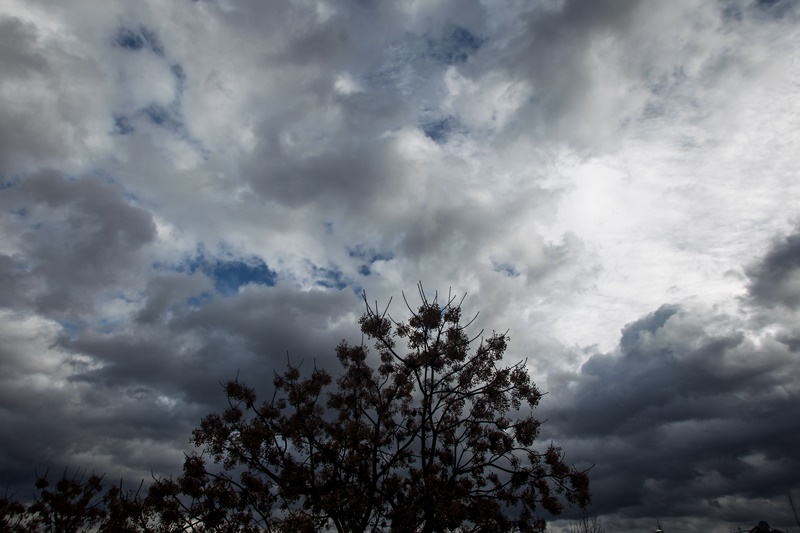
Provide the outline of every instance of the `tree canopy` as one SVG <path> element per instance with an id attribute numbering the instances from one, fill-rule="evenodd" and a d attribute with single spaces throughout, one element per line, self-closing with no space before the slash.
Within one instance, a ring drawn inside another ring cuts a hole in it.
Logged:
<path id="1" fill-rule="evenodd" d="M 283 374 L 275 374 L 273 396 L 259 403 L 255 390 L 237 379 L 224 385 L 230 406 L 225 412 L 207 416 L 193 435 L 193 440 L 228 472 L 238 468 L 243 471 L 238 482 L 244 487 L 259 486 L 259 500 L 267 506 L 277 502 L 285 513 L 273 522 L 295 530 L 316 530 L 330 524 L 339 532 L 384 531 L 409 532 L 480 531 L 543 531 L 545 527 L 540 510 L 559 515 L 565 501 L 585 507 L 590 499 L 587 474 L 566 464 L 561 450 L 552 444 L 535 446 L 541 423 L 531 412 L 543 395 L 532 382 L 523 361 L 508 365 L 503 362 L 509 340 L 506 333 L 468 335 L 472 321 L 463 324 L 461 302 L 451 297 L 441 305 L 436 298 L 429 300 L 420 286 L 421 305 L 411 311 L 407 321 L 394 321 L 386 309 L 368 305 L 359 322 L 365 339 L 372 342 L 379 358 L 374 363 L 366 341 L 354 346 L 342 340 L 335 351 L 343 370 L 334 384 L 331 374 L 315 367 L 306 377 L 291 363 Z"/>
<path id="2" fill-rule="evenodd" d="M 101 531 L 321 531 L 356 532 L 545 531 L 545 516 L 559 514 L 566 503 L 586 508 L 590 500 L 588 473 L 567 464 L 562 450 L 554 445 L 537 443 L 541 422 L 532 414 L 543 395 L 529 377 L 524 360 L 509 365 L 504 361 L 509 339 L 507 333 L 468 333 L 475 319 L 463 322 L 461 303 L 454 297 L 428 299 L 419 286 L 420 305 L 413 309 L 404 298 L 409 314 L 406 320 L 394 321 L 387 307 L 371 306 L 364 297 L 366 310 L 359 320 L 363 337 L 359 345 L 343 341 L 335 348 L 341 370 L 337 378 L 315 366 L 303 376 L 302 365 L 289 363 L 282 373 L 276 372 L 268 398 L 260 400 L 254 388 L 238 378 L 223 384 L 229 405 L 223 412 L 209 414 L 193 432 L 192 441 L 201 451 L 187 455 L 180 477 L 154 481 L 145 495 L 113 486 L 101 499 L 97 475 L 82 483 L 64 478 L 55 493 L 48 491 L 46 479 L 40 478 L 41 497 L 26 509 L 7 499 L 0 502 L 0 524 L 14 524 L 18 531 L 46 531 L 56 503 L 66 510 L 84 507 L 91 512 L 70 531 L 80 531 L 84 522 Z"/>

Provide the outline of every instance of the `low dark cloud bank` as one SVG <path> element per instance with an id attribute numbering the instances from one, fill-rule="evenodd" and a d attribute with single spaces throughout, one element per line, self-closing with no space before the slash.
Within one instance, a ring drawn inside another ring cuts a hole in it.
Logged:
<path id="1" fill-rule="evenodd" d="M 732 316 L 709 309 L 665 305 L 623 328 L 618 346 L 613 352 L 592 354 L 577 373 L 557 373 L 547 382 L 551 394 L 542 413 L 549 418 L 549 431 L 555 440 L 564 440 L 573 460 L 595 465 L 592 471 L 595 512 L 614 514 L 612 528 L 639 524 L 645 529 L 656 516 L 670 529 L 685 531 L 697 526 L 682 521 L 681 516 L 704 516 L 709 527 L 715 522 L 746 525 L 757 517 L 768 518 L 774 527 L 791 525 L 793 520 L 786 496 L 797 490 L 800 468 L 800 347 L 796 339 L 796 305 L 790 281 L 800 274 L 800 232 L 776 239 L 764 258 L 749 268 L 750 286 L 740 315 Z M 778 305 L 784 306 L 782 314 L 772 314 L 770 322 L 745 318 Z"/>

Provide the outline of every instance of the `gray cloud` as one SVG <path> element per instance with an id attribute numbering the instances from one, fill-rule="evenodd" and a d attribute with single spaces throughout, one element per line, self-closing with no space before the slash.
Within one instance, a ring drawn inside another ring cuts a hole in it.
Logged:
<path id="1" fill-rule="evenodd" d="M 766 9 L 754 2 L 711 3 L 691 1 L 672 6 L 655 5 L 637 0 L 623 1 L 603 1 L 570 0 L 560 3 L 531 3 L 506 36 L 492 43 L 502 61 L 497 66 L 507 71 L 512 78 L 528 86 L 529 96 L 508 128 L 513 133 L 541 131 L 550 140 L 556 132 L 558 140 L 565 140 L 584 153 L 603 153 L 619 149 L 619 144 L 633 125 L 668 116 L 682 115 L 686 121 L 694 123 L 705 120 L 718 111 L 703 106 L 714 99 L 722 86 L 731 91 L 731 80 L 740 78 L 743 91 L 747 88 L 748 75 L 757 71 L 766 63 L 739 44 L 756 26 L 773 23 L 782 24 L 799 13 L 791 1 L 779 3 L 780 9 Z M 724 107 L 719 113 L 734 112 Z"/>
<path id="2" fill-rule="evenodd" d="M 183 307 L 190 298 L 201 298 L 205 294 L 213 294 L 213 283 L 207 276 L 201 273 L 186 274 L 177 272 L 161 272 L 150 277 L 145 293 L 146 302 L 137 315 L 137 320 L 144 323 L 152 323 L 159 320 L 169 320 L 170 316 Z"/>
<path id="3" fill-rule="evenodd" d="M 0 56 L 5 67 L 3 75 L 0 79 L 0 87 L 5 95 L 0 102 L 0 172 L 5 180 L 9 178 L 9 174 L 19 169 L 19 165 L 39 158 L 46 159 L 54 153 L 64 155 L 57 128 L 52 126 L 50 132 L 43 131 L 44 118 L 25 104 L 24 87 L 29 86 L 35 87 L 49 79 L 52 74 L 45 55 L 39 42 L 36 26 L 11 16 L 1 16 L 0 21 Z"/>
<path id="4" fill-rule="evenodd" d="M 596 511 L 632 518 L 660 517 L 665 522 L 688 515 L 703 516 L 722 522 L 745 524 L 759 514 L 758 499 L 771 500 L 773 526 L 789 525 L 790 515 L 779 504 L 796 485 L 800 456 L 800 421 L 799 352 L 776 335 L 747 329 L 739 319 L 706 311 L 666 306 L 624 327 L 619 346 L 613 353 L 592 355 L 576 374 L 555 376 L 548 383 L 554 397 L 548 399 L 545 413 L 557 437 L 569 441 L 573 459 L 592 463 Z"/>
<path id="5" fill-rule="evenodd" d="M 45 69 L 47 65 L 46 61 L 36 48 L 36 31 L 33 24 L 26 23 L 15 17 L 3 16 L 0 20 L 0 28 L 2 28 L 2 38 L 0 38 L 0 55 L 3 59 L 4 64 L 8 65 L 3 76 L 20 77 L 25 77 L 33 73 L 39 72 Z"/>
<path id="6" fill-rule="evenodd" d="M 181 453 L 189 449 L 188 435 L 204 415 L 223 406 L 224 398 L 219 382 L 237 377 L 256 386 L 260 394 L 268 394 L 274 371 L 284 368 L 287 362 L 333 369 L 335 345 L 343 338 L 358 342 L 355 314 L 342 316 L 342 309 L 359 310 L 359 300 L 353 292 L 316 290 L 300 294 L 286 286 L 262 287 L 250 286 L 235 298 L 218 298 L 200 309 L 174 305 L 169 316 L 161 315 L 158 322 L 92 325 L 72 334 L 63 331 L 50 340 L 58 328 L 41 323 L 7 321 L 9 329 L 1 331 L 6 341 L 0 360 L 3 422 L 16 429 L 0 437 L 1 482 L 15 489 L 28 489 L 34 466 L 60 468 L 73 465 L 107 471 L 110 478 L 121 477 L 133 483 L 148 477 L 150 469 L 169 475 L 181 465 Z M 182 284 L 196 289 L 194 274 Z M 170 279 L 162 273 L 153 287 Z M 143 309 L 153 310 L 152 302 L 148 301 Z"/>
<path id="7" fill-rule="evenodd" d="M 770 307 L 782 305 L 795 310 L 800 304 L 800 233 L 796 232 L 789 235 L 775 239 L 772 246 L 763 259 L 750 267 L 747 271 L 750 282 L 748 289 L 750 297 L 759 304 Z"/>
<path id="8" fill-rule="evenodd" d="M 361 139 L 356 146 L 334 146 L 330 152 L 310 157 L 294 158 L 272 142 L 259 155 L 258 160 L 249 162 L 251 166 L 251 182 L 255 191 L 262 194 L 266 199 L 295 207 L 311 203 L 338 203 L 339 209 L 370 210 L 370 203 L 402 188 L 405 178 L 402 173 L 402 164 L 396 156 L 391 139 L 369 141 Z M 346 135 L 346 131 L 337 132 L 333 135 Z"/>
<path id="9" fill-rule="evenodd" d="M 99 291 L 118 290 L 117 283 L 124 285 L 147 261 L 138 253 L 155 238 L 156 233 L 151 214 L 125 201 L 118 186 L 109 185 L 98 178 L 69 179 L 58 172 L 42 171 L 3 191 L 2 202 L 6 208 L 15 213 L 14 224 L 18 232 L 16 236 L 17 251 L 13 256 L 3 256 L 7 276 L 13 277 L 17 302 L 23 290 L 34 308 L 46 314 L 55 313 L 78 314 L 90 311 Z"/>

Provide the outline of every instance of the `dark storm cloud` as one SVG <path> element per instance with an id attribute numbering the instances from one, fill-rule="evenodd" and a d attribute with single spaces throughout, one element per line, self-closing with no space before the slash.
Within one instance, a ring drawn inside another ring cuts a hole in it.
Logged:
<path id="1" fill-rule="evenodd" d="M 3 426 L 14 431 L 4 431 L 0 443 L 0 462 L 4 483 L 19 489 L 18 481 L 31 479 L 34 466 L 62 468 L 68 462 L 77 463 L 76 455 L 95 451 L 100 455 L 132 455 L 116 473 L 121 474 L 127 468 L 144 468 L 125 441 L 143 437 L 141 431 L 153 432 L 154 438 L 167 427 L 173 432 L 183 426 L 173 424 L 174 417 L 160 408 L 156 397 L 146 389 L 112 391 L 70 383 L 70 375 L 83 372 L 96 362 L 84 355 L 69 354 L 53 343 L 60 327 L 43 317 L 60 320 L 64 337 L 81 337 L 82 331 L 95 325 L 101 328 L 113 327 L 113 318 L 96 314 L 107 298 L 134 293 L 140 271 L 148 264 L 142 252 L 157 236 L 151 214 L 131 204 L 120 187 L 95 177 L 72 178 L 55 171 L 44 171 L 22 178 L 0 192 L 0 203 L 8 236 L 6 253 L 0 257 L 0 304 L 8 310 L 3 315 L 2 347 L 0 351 L 0 383 Z M 151 457 L 157 469 L 164 465 L 158 457 Z M 117 430 L 125 424 L 128 432 Z"/>
<path id="2" fill-rule="evenodd" d="M 23 499 L 29 498 L 35 471 L 42 473 L 49 468 L 58 474 L 65 468 L 82 468 L 108 473 L 109 479 L 122 479 L 136 487 L 141 479 L 149 479 L 148 471 L 172 473 L 181 456 L 173 451 L 187 448 L 186 436 L 202 415 L 189 404 L 179 403 L 175 409 L 163 404 L 152 388 L 103 387 L 96 384 L 68 384 L 60 389 L 41 391 L 25 382 L 14 382 L 2 379 L 4 409 L 0 415 L 0 424 L 15 431 L 4 431 L 0 437 L 0 483 Z"/>
<path id="3" fill-rule="evenodd" d="M 204 331 L 236 342 L 248 357 L 254 357 L 257 365 L 261 365 L 269 375 L 274 368 L 284 367 L 287 355 L 294 361 L 302 359 L 309 361 L 316 357 L 320 362 L 333 357 L 333 349 L 342 338 L 351 338 L 358 333 L 357 320 L 361 310 L 358 297 L 350 290 L 313 290 L 298 292 L 291 287 L 278 285 L 274 287 L 252 286 L 236 299 L 222 299 L 179 318 L 174 325 L 180 331 Z M 348 309 L 348 313 L 342 314 L 342 309 Z"/>
<path id="4" fill-rule="evenodd" d="M 217 382 L 234 378 L 237 373 L 264 392 L 269 388 L 273 370 L 284 367 L 288 358 L 293 362 L 328 366 L 334 357 L 334 348 L 343 337 L 351 338 L 357 330 L 355 315 L 348 321 L 342 321 L 341 308 L 358 309 L 358 299 L 352 292 L 315 290 L 299 293 L 287 286 L 270 287 L 251 285 L 234 298 L 218 298 L 193 306 L 174 306 L 170 316 L 163 317 L 160 324 L 145 324 L 134 329 L 119 330 L 98 328 L 84 331 L 78 338 L 60 337 L 59 346 L 71 354 L 90 360 L 83 368 L 77 365 L 70 379 L 110 389 L 149 390 L 192 404 L 219 405 L 221 397 Z M 184 274 L 184 295 L 195 293 L 206 284 Z M 155 283 L 156 287 L 169 280 L 174 300 L 176 283 L 162 276 Z M 151 298 L 142 312 L 152 312 L 155 306 Z M 171 273 L 168 278 L 181 275 Z"/>
<path id="5" fill-rule="evenodd" d="M 749 268 L 747 272 L 750 281 L 748 292 L 751 298 L 759 304 L 769 307 L 780 305 L 796 310 L 800 303 L 800 230 L 789 235 L 778 238 L 774 241 L 771 248 L 763 259 Z"/>
<path id="6" fill-rule="evenodd" d="M 4 407 L 0 419 L 14 432 L 4 432 L 0 440 L 1 484 L 28 489 L 33 468 L 76 466 L 108 471 L 108 475 L 137 483 L 150 469 L 170 475 L 180 467 L 180 453 L 191 449 L 187 436 L 204 415 L 224 407 L 224 395 L 219 383 L 237 377 L 256 387 L 258 394 L 269 395 L 274 371 L 284 369 L 288 360 L 308 371 L 314 366 L 334 369 L 335 347 L 343 337 L 357 343 L 359 300 L 352 291 L 296 291 L 292 286 L 247 286 L 235 297 L 222 297 L 188 306 L 184 304 L 186 297 L 211 289 L 211 280 L 197 273 L 160 272 L 151 279 L 138 324 L 90 324 L 74 336 L 64 329 L 52 345 L 33 355 L 9 342 L 0 350 L 0 401 Z M 50 381 L 61 381 L 58 387 L 30 384 L 30 376 L 46 371 Z M 353 309 L 353 315 L 342 315 L 342 309 Z"/>
<path id="7" fill-rule="evenodd" d="M 747 330 L 733 317 L 666 306 L 624 328 L 618 348 L 613 353 L 592 355 L 576 374 L 552 377 L 548 385 L 554 397 L 546 399 L 545 415 L 574 460 L 595 465 L 592 478 L 597 513 L 615 512 L 631 518 L 648 517 L 704 516 L 720 521 L 747 523 L 759 514 L 753 502 L 759 498 L 780 499 L 800 481 L 800 354 L 775 336 Z M 772 519 L 786 523 L 789 517 L 785 511 Z"/>
<path id="8" fill-rule="evenodd" d="M 88 363 L 86 356 L 77 359 L 51 345 L 54 326 L 35 319 L 15 321 L 6 313 L 1 326 L 3 339 L 0 351 L 0 421 L 6 430 L 0 433 L 0 483 L 12 491 L 21 490 L 20 496 L 26 498 L 31 488 L 30 482 L 36 468 L 41 474 L 48 466 L 59 472 L 64 466 L 109 469 L 114 476 L 124 476 L 133 469 L 143 473 L 152 468 L 163 470 L 165 461 L 160 456 L 146 452 L 149 443 L 161 441 L 172 442 L 170 447 L 181 445 L 173 439 L 179 432 L 188 430 L 176 413 L 164 408 L 150 388 L 111 388 L 69 381 L 68 376 Z M 87 465 L 78 457 L 97 454 Z M 191 412 L 191 406 L 183 406 L 182 418 Z M 108 464 L 102 457 L 116 457 Z"/>

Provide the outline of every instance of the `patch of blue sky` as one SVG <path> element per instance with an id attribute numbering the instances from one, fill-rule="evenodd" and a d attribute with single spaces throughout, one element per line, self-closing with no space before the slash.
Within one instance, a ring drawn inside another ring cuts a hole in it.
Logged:
<path id="1" fill-rule="evenodd" d="M 91 327 L 94 330 L 104 334 L 108 334 L 126 327 L 127 323 L 124 319 L 102 319 L 101 320 L 87 324 L 87 327 Z M 128 298 L 122 298 L 130 303 L 132 300 Z"/>
<path id="2" fill-rule="evenodd" d="M 108 170 L 98 166 L 91 169 L 90 174 L 95 177 L 100 178 L 107 184 L 114 184 L 118 183 L 118 179 L 110 172 Z M 128 197 L 132 199 L 132 196 Z"/>
<path id="3" fill-rule="evenodd" d="M 185 304 L 191 309 L 198 309 L 203 307 L 209 304 L 213 299 L 213 295 L 207 292 L 204 292 L 200 294 L 190 297 L 186 299 Z"/>
<path id="4" fill-rule="evenodd" d="M 438 40 L 428 39 L 428 55 L 432 58 L 448 65 L 452 65 L 468 61 L 469 57 L 480 49 L 486 40 L 473 34 L 467 29 L 459 26 L 455 26 L 452 31 L 445 38 Z"/>
<path id="5" fill-rule="evenodd" d="M 142 201 L 141 197 L 134 192 L 127 188 L 123 188 L 121 194 L 123 199 L 127 201 L 131 205 L 137 207 L 141 207 L 144 205 Z M 110 182 L 113 183 L 113 181 Z"/>
<path id="6" fill-rule="evenodd" d="M 169 270 L 191 274 L 199 271 L 211 278 L 218 293 L 224 296 L 236 295 L 241 287 L 252 284 L 258 285 L 273 286 L 277 283 L 277 272 L 271 269 L 262 258 L 253 255 L 238 257 L 234 257 L 231 253 L 227 258 L 207 257 L 202 247 L 199 246 L 197 256 L 188 258 L 178 265 L 166 265 L 157 263 L 152 266 L 158 270 Z M 209 300 L 204 298 L 194 299 L 192 305 L 199 305 Z"/>
<path id="7" fill-rule="evenodd" d="M 152 103 L 138 112 L 147 118 L 154 124 L 179 134 L 186 129 L 180 116 L 180 114 L 169 108 L 155 103 Z"/>
<path id="8" fill-rule="evenodd" d="M 512 278 L 517 278 L 520 274 L 515 267 L 511 264 L 506 262 L 500 263 L 493 263 L 493 270 L 507 277 Z"/>
<path id="9" fill-rule="evenodd" d="M 128 117 L 121 115 L 117 115 L 115 114 L 113 118 L 114 120 L 114 124 L 113 133 L 119 135 L 126 135 L 134 133 L 135 129 L 131 123 L 130 119 Z"/>
<path id="10" fill-rule="evenodd" d="M 350 285 L 343 272 L 337 268 L 325 268 L 312 265 L 313 276 L 316 278 L 315 283 L 318 286 L 340 290 L 344 289 Z"/>
<path id="11" fill-rule="evenodd" d="M 105 334 L 111 333 L 121 328 L 125 327 L 125 322 L 118 320 L 102 319 L 94 322 L 82 321 L 57 321 L 62 328 L 62 334 L 73 341 L 77 339 L 86 331 L 90 329 L 97 332 Z"/>
<path id="12" fill-rule="evenodd" d="M 388 261 L 394 259 L 395 256 L 393 252 L 389 251 L 376 251 L 375 249 L 367 247 L 363 245 L 356 245 L 358 246 L 346 248 L 349 256 L 355 258 L 365 260 L 371 264 L 377 261 Z"/>
<path id="13" fill-rule="evenodd" d="M 145 47 L 145 41 L 139 32 L 125 28 L 120 28 L 116 37 L 116 43 L 120 46 L 127 49 L 137 51 Z"/>
<path id="14" fill-rule="evenodd" d="M 212 277 L 216 288 L 223 295 L 237 294 L 240 287 L 251 284 L 271 286 L 275 285 L 277 281 L 277 273 L 269 268 L 261 258 L 251 257 L 244 260 L 219 261 L 214 265 L 208 274 Z"/>
<path id="15" fill-rule="evenodd" d="M 426 136 L 438 144 L 444 144 L 455 135 L 467 133 L 467 128 L 459 121 L 457 117 L 451 115 L 445 117 L 425 119 L 420 121 L 419 126 Z"/>
<path id="16" fill-rule="evenodd" d="M 176 90 L 178 95 L 178 97 L 183 94 L 186 84 L 186 75 L 185 71 L 181 65 L 176 63 L 171 66 L 170 69 L 173 75 L 175 76 L 177 84 Z"/>
<path id="17" fill-rule="evenodd" d="M 10 177 L 0 176 L 0 191 L 10 189 L 16 187 L 21 181 L 21 177 L 17 176 Z"/>
<path id="18" fill-rule="evenodd" d="M 185 124 L 181 107 L 181 100 L 187 84 L 187 76 L 182 64 L 176 63 L 170 66 L 170 71 L 175 79 L 175 95 L 173 101 L 167 106 L 153 103 L 139 110 L 134 117 L 118 114 L 113 115 L 113 133 L 119 135 L 127 135 L 135 133 L 134 121 L 136 117 L 144 117 L 153 124 L 172 132 L 199 150 L 205 158 L 209 155 L 207 151 L 199 140 L 191 136 Z M 137 30 L 121 27 L 115 40 L 120 47 L 136 51 L 148 48 L 161 58 L 165 56 L 164 48 L 156 33 L 142 25 Z"/>
<path id="19" fill-rule="evenodd" d="M 135 30 L 128 28 L 122 27 L 118 30 L 115 41 L 117 45 L 129 50 L 135 51 L 139 51 L 147 48 L 157 55 L 163 57 L 165 53 L 163 45 L 155 32 L 143 26 Z"/>
<path id="20" fill-rule="evenodd" d="M 144 39 L 147 43 L 152 51 L 157 55 L 164 56 L 164 48 L 158 36 L 154 31 L 150 30 L 144 26 L 140 26 L 139 30 Z"/>
<path id="21" fill-rule="evenodd" d="M 110 133 L 118 135 L 130 135 L 136 132 L 135 122 L 139 120 L 144 119 L 156 126 L 174 135 L 182 141 L 187 143 L 200 153 L 204 160 L 208 159 L 210 152 L 199 139 L 191 135 L 184 121 L 178 105 L 173 103 L 169 107 L 153 103 L 137 112 L 133 118 L 118 115 L 114 115 L 114 127 Z"/>
<path id="22" fill-rule="evenodd" d="M 10 211 L 12 215 L 16 218 L 23 219 L 29 214 L 29 210 L 27 207 L 23 207 L 18 209 L 13 209 Z"/>
<path id="23" fill-rule="evenodd" d="M 178 136 L 182 140 L 193 146 L 207 158 L 209 151 L 202 145 L 201 141 L 193 137 L 184 123 L 179 101 L 176 101 L 167 106 L 152 103 L 141 110 L 136 114 L 145 118 L 155 125 Z"/>
<path id="24" fill-rule="evenodd" d="M 86 328 L 85 324 L 78 323 L 65 321 L 59 321 L 59 324 L 62 328 L 62 334 L 72 341 L 77 340 L 82 332 Z"/>
<path id="25" fill-rule="evenodd" d="M 205 148 L 200 140 L 192 136 L 185 123 L 181 106 L 181 99 L 186 83 L 186 74 L 181 64 L 173 64 L 171 69 L 176 78 L 176 88 L 174 100 L 166 106 L 154 102 L 136 112 L 136 116 L 145 118 L 151 123 L 176 135 L 182 140 L 191 145 L 207 158 L 210 152 Z M 124 132 L 131 133 L 135 130 L 130 119 L 124 116 L 115 116 L 115 126 L 121 134 Z"/>
<path id="26" fill-rule="evenodd" d="M 351 248 L 347 248 L 348 255 L 353 258 L 363 261 L 363 263 L 358 268 L 358 273 L 362 276 L 369 276 L 373 274 L 372 265 L 378 261 L 389 261 L 395 258 L 394 252 L 388 251 L 377 251 L 371 248 L 366 247 L 362 245 L 359 245 Z"/>

